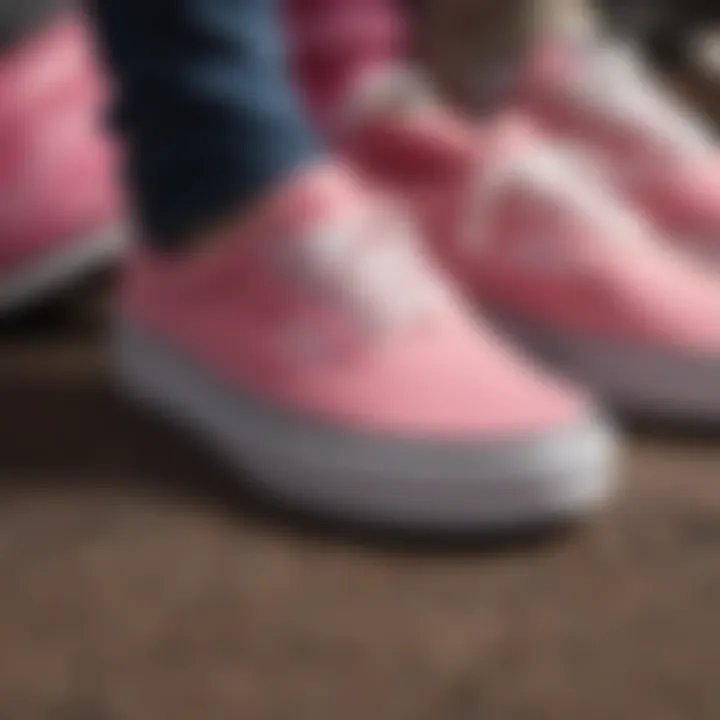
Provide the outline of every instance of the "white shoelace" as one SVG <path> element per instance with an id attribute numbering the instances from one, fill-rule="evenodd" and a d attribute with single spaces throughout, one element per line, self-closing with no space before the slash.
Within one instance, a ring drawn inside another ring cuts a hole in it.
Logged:
<path id="1" fill-rule="evenodd" d="M 492 225 L 496 210 L 507 192 L 517 189 L 527 193 L 529 198 L 543 199 L 556 204 L 561 213 L 566 213 L 568 223 L 575 217 L 604 230 L 603 235 L 610 239 L 626 239 L 644 233 L 643 220 L 623 204 L 611 187 L 603 180 L 591 160 L 573 148 L 565 148 L 540 142 L 536 147 L 521 154 L 498 153 L 496 162 L 479 162 L 470 184 L 467 201 L 467 211 L 462 218 L 458 236 L 461 250 L 473 253 L 484 247 L 491 237 Z"/>
<path id="2" fill-rule="evenodd" d="M 435 279 L 417 240 L 414 229 L 408 220 L 392 210 L 378 210 L 370 209 L 367 214 L 330 222 L 301 239 L 293 256 L 293 265 L 302 277 L 343 305 L 347 310 L 373 328 L 390 329 L 407 326 L 428 316 L 437 306 L 443 291 L 441 283 Z"/>
<path id="3" fill-rule="evenodd" d="M 576 92 L 586 102 L 590 103 L 595 110 L 632 123 L 651 132 L 670 149 L 691 154 L 705 154 L 713 145 L 712 135 L 699 116 L 688 109 L 670 90 L 666 90 L 631 49 L 613 44 L 596 50 L 586 73 L 578 73 Z"/>

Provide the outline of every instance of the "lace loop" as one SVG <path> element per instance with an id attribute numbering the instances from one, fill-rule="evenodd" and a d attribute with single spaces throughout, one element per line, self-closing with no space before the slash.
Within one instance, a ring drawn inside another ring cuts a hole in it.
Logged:
<path id="1" fill-rule="evenodd" d="M 348 311 L 373 327 L 394 328 L 412 323 L 427 315 L 436 303 L 439 290 L 438 283 L 433 277 L 418 241 L 416 232 L 410 221 L 396 209 L 378 202 L 351 216 L 333 219 L 305 234 L 299 241 L 291 244 L 295 248 L 293 265 L 312 286 L 328 294 Z"/>
<path id="2" fill-rule="evenodd" d="M 591 159 L 572 146 L 563 147 L 539 142 L 535 147 L 521 153 L 496 151 L 479 157 L 470 179 L 468 194 L 458 233 L 458 244 L 461 252 L 475 253 L 487 246 L 492 235 L 492 225 L 495 213 L 503 197 L 514 188 L 528 193 L 528 197 L 555 204 L 561 211 L 563 220 L 569 223 L 576 219 L 603 229 L 602 235 L 608 238 L 627 237 L 642 233 L 644 225 L 638 214 L 630 211 L 605 180 Z"/>

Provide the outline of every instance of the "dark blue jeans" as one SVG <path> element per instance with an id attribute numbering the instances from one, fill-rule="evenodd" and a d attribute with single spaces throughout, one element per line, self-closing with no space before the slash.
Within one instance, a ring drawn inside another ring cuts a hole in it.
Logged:
<path id="1" fill-rule="evenodd" d="M 248 203 L 273 187 L 297 167 L 313 159 L 320 150 L 289 81 L 284 58 L 282 32 L 276 0 L 86 0 L 101 38 L 101 44 L 119 88 L 115 121 L 127 148 L 129 185 L 137 213 L 151 243 L 164 247 L 176 247 L 181 240 L 229 211 Z"/>

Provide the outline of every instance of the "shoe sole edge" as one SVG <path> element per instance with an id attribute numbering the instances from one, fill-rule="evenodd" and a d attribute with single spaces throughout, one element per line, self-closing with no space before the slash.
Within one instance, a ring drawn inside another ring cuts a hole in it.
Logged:
<path id="1" fill-rule="evenodd" d="M 720 358 L 684 355 L 652 347 L 645 347 L 610 339 L 600 339 L 569 331 L 559 331 L 506 313 L 492 310 L 489 314 L 501 331 L 553 371 L 562 373 L 587 389 L 612 410 L 629 417 L 676 424 L 713 425 L 720 422 Z"/>
<path id="2" fill-rule="evenodd" d="M 41 302 L 85 276 L 108 266 L 121 255 L 124 245 L 124 233 L 121 225 L 114 225 L 78 238 L 61 249 L 48 254 L 39 260 L 22 266 L 0 281 L 0 317 L 8 316 L 29 306 Z"/>
<path id="3" fill-rule="evenodd" d="M 585 515 L 605 503 L 615 486 L 615 437 L 603 420 L 591 418 L 547 436 L 499 446 L 468 441 L 440 443 L 378 438 L 324 427 L 280 411 L 237 390 L 230 391 L 173 350 L 127 324 L 118 329 L 119 379 L 126 393 L 154 411 L 196 431 L 236 469 L 249 471 L 256 486 L 283 502 L 314 509 L 345 520 L 378 522 L 402 528 L 441 530 L 485 530 L 532 523 L 562 521 Z"/>

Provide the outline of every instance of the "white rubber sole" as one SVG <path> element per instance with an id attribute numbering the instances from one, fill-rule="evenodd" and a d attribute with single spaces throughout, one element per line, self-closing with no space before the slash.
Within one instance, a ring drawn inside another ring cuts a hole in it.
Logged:
<path id="1" fill-rule="evenodd" d="M 74 242 L 53 253 L 48 253 L 0 278 L 0 317 L 7 315 L 22 309 L 28 305 L 35 304 L 62 290 L 83 277 L 108 266 L 120 256 L 124 247 L 124 234 L 120 226 L 112 226 L 85 237 L 79 238 Z"/>
<path id="2" fill-rule="evenodd" d="M 551 329 L 501 313 L 492 313 L 500 328 L 550 366 L 585 387 L 608 406 L 622 413 L 650 420 L 678 423 L 720 424 L 720 356 L 702 357 L 674 353 L 655 348 L 638 346 Z"/>
<path id="3" fill-rule="evenodd" d="M 258 486 L 275 498 L 343 519 L 372 522 L 402 528 L 475 531 L 572 519 L 603 505 L 614 487 L 616 448 L 613 434 L 605 423 L 593 417 L 580 421 L 573 427 L 557 429 L 539 436 L 493 441 L 422 442 L 359 434 L 313 423 L 306 418 L 290 415 L 228 388 L 175 351 L 127 325 L 119 333 L 119 375 L 124 388 L 135 399 L 194 431 L 235 468 L 249 471 Z"/>

